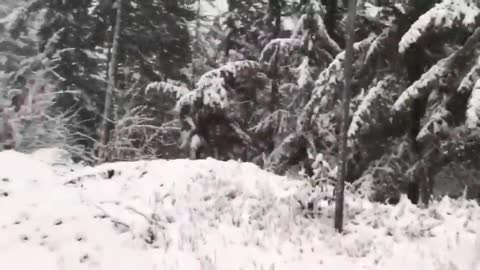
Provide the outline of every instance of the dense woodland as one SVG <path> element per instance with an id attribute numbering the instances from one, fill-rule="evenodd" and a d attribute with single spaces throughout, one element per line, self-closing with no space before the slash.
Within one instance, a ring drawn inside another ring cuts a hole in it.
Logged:
<path id="1" fill-rule="evenodd" d="M 151 159 L 198 158 L 234 159 L 250 162 L 280 174 L 298 172 L 317 186 L 335 180 L 339 162 L 339 140 L 342 111 L 341 95 L 344 85 L 344 74 L 347 1 L 329 0 L 227 0 L 227 10 L 213 13 L 205 10 L 216 10 L 216 0 L 35 0 L 25 1 L 3 0 L 0 6 L 0 148 L 29 152 L 40 148 L 57 147 L 67 150 L 79 161 L 92 164 L 110 161 Z M 355 190 L 376 201 L 396 203 L 403 192 L 413 201 L 426 206 L 433 197 L 447 194 L 454 197 L 480 198 L 479 164 L 480 138 L 480 2 L 473 0 L 368 0 L 358 2 L 354 36 L 354 55 L 348 136 L 347 188 Z"/>

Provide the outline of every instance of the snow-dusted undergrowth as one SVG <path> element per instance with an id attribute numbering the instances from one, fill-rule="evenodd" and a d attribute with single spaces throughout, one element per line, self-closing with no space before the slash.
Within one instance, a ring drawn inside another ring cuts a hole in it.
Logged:
<path id="1" fill-rule="evenodd" d="M 53 162 L 48 157 L 56 151 L 44 151 L 31 156 L 9 151 L 0 153 L 0 265 L 5 269 L 113 269 L 324 269 L 480 269 L 479 257 L 480 241 L 478 234 L 480 218 L 479 207 L 474 202 L 445 200 L 434 204 L 429 210 L 420 210 L 404 199 L 396 206 L 373 204 L 349 193 L 346 206 L 346 233 L 340 236 L 331 231 L 333 208 L 325 201 L 318 201 L 324 208 L 312 219 L 299 209 L 298 199 L 305 200 L 309 195 L 302 182 L 269 174 L 250 164 L 209 160 L 196 161 L 178 160 L 106 164 L 98 167 L 73 167 L 69 162 L 61 162 L 66 156 L 57 153 Z"/>

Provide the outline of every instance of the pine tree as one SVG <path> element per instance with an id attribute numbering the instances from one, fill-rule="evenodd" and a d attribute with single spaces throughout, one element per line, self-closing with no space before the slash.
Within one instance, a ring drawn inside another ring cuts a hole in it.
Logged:
<path id="1" fill-rule="evenodd" d="M 230 11 L 209 16 L 203 13 L 210 1 L 156 1 L 123 0 L 122 30 L 114 43 L 115 24 L 119 22 L 114 1 L 100 0 L 64 1 L 34 0 L 25 4 L 3 1 L 0 7 L 0 47 L 0 101 L 8 113 L 7 128 L 11 134 L 29 132 L 39 135 L 48 146 L 57 141 L 70 146 L 72 151 L 91 153 L 97 143 L 105 144 L 106 160 L 184 157 L 188 153 L 193 158 L 211 155 L 220 159 L 241 158 L 281 173 L 300 163 L 312 177 L 323 177 L 325 169 L 330 176 L 341 163 L 338 153 L 342 147 L 340 119 L 344 110 L 340 101 L 345 84 L 346 54 L 341 36 L 345 34 L 345 1 L 230 1 Z M 408 192 L 413 201 L 428 205 L 432 187 L 439 173 L 443 176 L 447 168 L 474 168 L 479 160 L 471 149 L 478 149 L 480 53 L 478 49 L 479 40 L 480 6 L 473 0 L 358 1 L 355 25 L 350 111 L 347 139 L 349 153 L 345 178 L 355 186 L 370 189 L 371 199 L 395 202 L 401 192 Z M 42 145 L 27 143 L 30 136 L 16 137 L 17 148 L 34 149 Z M 109 132 L 101 132 L 105 118 L 112 122 Z"/>
<path id="2" fill-rule="evenodd" d="M 343 228 L 344 191 L 344 187 L 347 176 L 348 145 L 347 145 L 349 121 L 350 110 L 351 88 L 353 70 L 354 50 L 353 51 L 355 21 L 357 1 L 355 0 L 349 0 L 349 6 L 347 28 L 347 44 L 345 54 L 346 54 L 345 59 L 344 71 L 345 83 L 343 91 L 342 104 L 343 108 L 341 137 L 340 168 L 335 188 L 335 219 L 334 224 L 335 228 L 338 232 L 342 232 Z"/>
<path id="3" fill-rule="evenodd" d="M 403 156 L 395 156 L 388 161 L 384 159 L 382 167 L 394 160 L 410 163 L 407 167 L 403 165 L 393 167 L 409 172 L 407 181 L 415 181 L 420 188 L 420 200 L 424 205 L 428 205 L 430 195 L 429 186 L 433 185 L 434 178 L 439 169 L 456 159 L 451 155 L 458 155 L 457 148 L 450 148 L 451 140 L 458 137 L 454 134 L 458 132 L 464 133 L 463 128 L 457 126 L 462 122 L 462 107 L 465 108 L 467 94 L 465 89 L 471 88 L 473 84 L 469 82 L 471 75 L 475 73 L 475 61 L 470 61 L 477 58 L 478 52 L 471 46 L 478 46 L 478 33 L 474 32 L 463 44 L 459 44 L 460 48 L 442 52 L 445 56 L 441 59 L 410 85 L 395 101 L 392 107 L 392 124 L 384 121 L 383 127 L 394 124 L 392 129 L 408 122 L 409 115 L 418 114 L 416 107 L 421 106 L 425 112 L 425 115 L 420 114 L 420 128 L 414 133 L 412 139 L 416 145 L 423 145 L 410 161 Z M 433 38 L 427 32 L 440 33 L 454 29 L 462 29 L 467 32 L 473 30 L 472 23 L 478 22 L 478 7 L 473 2 L 465 1 L 445 1 L 437 5 L 420 17 L 402 37 L 399 43 L 399 53 L 408 54 L 411 47 L 424 39 Z M 390 134 L 396 137 L 403 135 L 405 130 L 396 131 Z M 364 121 L 359 126 L 354 118 L 355 126 L 374 127 Z M 444 19 L 438 20 L 435 14 L 442 15 Z M 457 94 L 459 91 L 464 94 Z M 379 166 L 378 162 L 375 166 Z"/>
<path id="4" fill-rule="evenodd" d="M 118 56 L 119 58 L 120 37 L 122 30 L 122 26 L 123 0 L 118 0 L 115 2 L 116 14 L 115 23 L 110 56 L 110 60 L 108 68 L 108 80 L 106 92 L 105 97 L 105 102 L 104 109 L 103 118 L 101 126 L 99 130 L 100 146 L 98 157 L 105 162 L 107 155 L 105 152 L 105 147 L 109 141 L 110 133 L 113 128 L 112 125 L 113 94 L 117 85 L 116 81 L 117 73 L 116 75 L 117 70 Z"/>
<path id="5" fill-rule="evenodd" d="M 355 43 L 355 53 L 352 108 L 354 112 L 349 129 L 349 143 L 352 155 L 347 180 L 352 181 L 369 171 L 371 166 L 381 166 L 377 161 L 385 162 L 390 159 L 381 158 L 388 153 L 393 153 L 388 145 L 395 139 L 412 140 L 418 145 L 420 141 L 426 145 L 416 152 L 413 159 L 407 158 L 403 155 L 394 158 L 405 164 L 394 168 L 409 171 L 406 181 L 416 181 L 422 190 L 422 202 L 428 204 L 428 186 L 432 185 L 435 174 L 453 154 L 458 154 L 457 150 L 447 151 L 449 142 L 456 133 L 467 131 L 456 128 L 464 121 L 468 95 L 475 84 L 476 62 L 478 51 L 472 48 L 478 45 L 476 32 L 472 33 L 478 23 L 478 6 L 472 1 L 444 1 L 422 15 L 418 14 L 418 10 L 393 6 L 375 7 L 370 4 L 360 8 L 359 17 L 364 19 L 367 13 L 371 22 L 379 22 L 380 30 L 374 30 L 377 34 Z M 296 132 L 287 137 L 269 158 L 271 166 L 281 171 L 285 163 L 281 161 L 291 159 L 297 154 L 292 150 L 304 147 L 324 151 L 320 143 L 319 135 L 327 126 L 316 127 L 317 123 L 326 123 L 325 119 L 337 119 L 339 90 L 343 88 L 342 65 L 345 53 L 340 53 L 327 69 L 320 73 L 311 97 L 299 118 Z M 428 40 L 438 38 L 440 34 L 460 29 L 455 39 L 448 39 L 442 48 Z M 424 57 L 426 65 L 431 65 L 428 61 L 435 63 L 426 73 L 413 67 L 412 63 L 418 64 L 418 51 Z M 419 115 L 421 127 L 415 132 L 410 132 L 405 126 L 414 125 Z M 437 13 L 445 17 L 441 20 L 433 19 Z M 403 85 L 409 78 L 413 79 L 411 85 Z M 473 119 L 473 109 L 466 113 Z M 421 71 L 420 77 L 410 76 Z M 422 183 L 417 179 L 432 179 Z M 463 33 L 470 38 L 466 39 L 462 38 Z M 434 44 L 428 48 L 423 44 Z M 413 137 L 402 137 L 413 133 Z M 363 34 L 358 32 L 357 40 Z M 372 18 L 374 7 L 377 11 Z M 470 100 L 476 100 L 473 95 Z"/>
<path id="6" fill-rule="evenodd" d="M 200 147 L 206 148 L 210 144 L 209 150 L 228 151 L 228 149 L 222 149 L 227 146 L 231 147 L 237 144 L 251 145 L 252 140 L 242 125 L 242 114 L 246 111 L 237 107 L 236 103 L 241 104 L 243 100 L 252 100 L 252 95 L 256 95 L 258 85 L 254 85 L 263 79 L 261 79 L 261 67 L 257 62 L 251 61 L 240 61 L 236 62 L 231 62 L 217 69 L 208 72 L 201 76 L 196 85 L 195 89 L 182 96 L 179 100 L 177 106 L 177 110 L 184 125 L 184 129 L 187 134 L 183 145 L 188 146 L 192 152 L 192 158 L 198 158 Z M 201 139 L 202 145 L 194 142 Z M 226 144 L 223 146 L 218 146 L 221 141 Z M 250 88 L 250 92 L 245 91 Z"/>
<path id="7" fill-rule="evenodd" d="M 0 20 L 0 41 L 2 45 L 0 53 L 5 59 L 0 66 L 0 72 L 1 76 L 0 109 L 2 116 L 0 137 L 4 137 L 0 142 L 6 146 L 17 150 L 30 152 L 43 147 L 60 147 L 68 150 L 75 155 L 88 159 L 69 128 L 77 123 L 72 120 L 73 111 L 70 116 L 66 113 L 58 113 L 54 108 L 56 93 L 55 89 L 58 82 L 57 74 L 51 70 L 50 62 L 44 60 L 49 52 L 40 53 L 36 45 L 37 25 L 43 23 L 44 14 L 39 14 L 27 22 L 26 18 L 29 12 L 38 8 L 34 2 L 30 5 L 17 8 L 7 16 Z M 56 36 L 45 45 L 49 47 L 58 40 Z"/>
<path id="8" fill-rule="evenodd" d="M 37 14 L 46 14 L 45 20 L 40 23 L 38 35 L 40 51 L 29 61 L 24 61 L 14 76 L 20 80 L 42 61 L 43 65 L 54 73 L 48 74 L 58 82 L 56 87 L 58 94 L 56 98 L 57 110 L 62 113 L 72 109 L 75 113 L 76 122 L 83 123 L 74 128 L 73 132 L 77 134 L 87 148 L 91 148 L 99 139 L 97 129 L 102 121 L 105 108 L 105 92 L 98 89 L 107 89 L 107 77 L 108 63 L 111 58 L 109 52 L 112 34 L 109 29 L 114 29 L 115 9 L 110 1 L 80 1 L 73 3 L 66 3 L 55 1 L 43 1 L 37 0 L 19 10 L 9 28 L 12 35 L 22 30 L 24 24 L 34 20 Z M 135 109 L 137 105 L 128 103 L 139 101 L 148 81 L 170 78 L 189 81 L 182 71 L 188 64 L 190 60 L 189 34 L 186 25 L 186 19 L 193 19 L 193 13 L 173 2 L 168 5 L 154 1 L 125 1 L 125 11 L 122 17 L 126 26 L 120 37 L 117 79 L 119 88 L 126 91 L 114 91 L 112 103 L 112 121 L 122 121 L 121 117 L 132 114 L 125 108 Z M 144 114 L 135 117 L 145 119 Z M 143 114 L 137 108 L 136 113 Z M 161 24 L 165 27 L 156 27 Z"/>
<path id="9" fill-rule="evenodd" d="M 243 117 L 235 117 L 240 129 L 231 127 L 231 133 L 244 138 L 247 133 L 256 141 L 255 145 L 248 148 L 242 155 L 252 155 L 258 158 L 264 152 L 269 153 L 272 149 L 271 142 L 279 140 L 293 128 L 297 111 L 307 99 L 312 86 L 312 78 L 323 65 L 327 65 L 332 58 L 329 52 L 322 49 L 316 52 L 314 43 L 334 44 L 334 49 L 339 50 L 337 45 L 333 43 L 326 33 L 321 16 L 312 18 L 313 24 L 299 26 L 295 32 L 285 32 L 284 28 L 277 29 L 282 25 L 278 10 L 285 3 L 272 1 L 265 9 L 267 16 L 252 22 L 251 18 L 235 36 L 236 55 L 243 52 L 242 47 L 251 34 L 255 33 L 258 39 L 254 42 L 254 46 L 265 45 L 259 55 L 260 62 L 259 69 L 253 73 L 261 76 L 264 72 L 270 82 L 270 89 L 261 89 L 263 83 L 252 80 L 250 86 L 246 85 L 244 79 L 238 77 L 238 74 L 232 74 L 231 83 L 223 95 L 234 101 L 233 104 L 227 104 L 220 106 L 223 111 L 227 108 L 236 107 Z M 218 76 L 218 72 L 226 69 L 230 64 L 216 70 L 208 72 L 201 77 L 194 92 L 208 93 L 216 88 L 223 89 L 225 75 Z M 242 18 L 229 14 L 227 18 L 227 25 L 234 27 L 243 24 Z M 211 78 L 211 73 L 221 78 L 218 83 L 204 84 L 205 78 Z M 199 123 L 190 126 L 192 135 Z M 194 108 L 191 113 L 196 114 L 199 108 Z M 203 139 L 204 143 L 214 139 Z M 204 116 L 213 114 L 203 112 Z M 303 16 L 303 21 L 307 21 L 307 17 Z M 290 38 L 283 38 L 288 33 Z M 243 41 L 238 41 L 245 34 Z M 244 56 L 239 59 L 244 59 L 249 56 Z M 276 33 L 281 36 L 275 38 Z M 279 65 L 284 68 L 278 69 Z M 211 126 L 210 130 L 216 129 Z M 238 78 L 241 83 L 237 83 Z"/>

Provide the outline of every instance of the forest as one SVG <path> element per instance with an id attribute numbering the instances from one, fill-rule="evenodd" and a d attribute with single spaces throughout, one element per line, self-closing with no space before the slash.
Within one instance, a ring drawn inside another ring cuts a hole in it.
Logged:
<path id="1" fill-rule="evenodd" d="M 447 195 L 456 198 L 480 199 L 480 1 L 473 0 L 358 0 L 352 37 L 347 34 L 347 1 L 337 0 L 66 0 L 1 0 L 0 8 L 0 148 L 30 153 L 38 149 L 56 147 L 68 151 L 76 162 L 93 165 L 109 162 L 163 159 L 195 159 L 240 160 L 281 175 L 299 175 L 317 185 L 335 183 L 340 162 L 342 112 L 348 37 L 354 42 L 350 96 L 347 140 L 346 187 L 375 202 L 398 203 L 405 193 L 413 203 L 426 206 L 434 199 Z"/>

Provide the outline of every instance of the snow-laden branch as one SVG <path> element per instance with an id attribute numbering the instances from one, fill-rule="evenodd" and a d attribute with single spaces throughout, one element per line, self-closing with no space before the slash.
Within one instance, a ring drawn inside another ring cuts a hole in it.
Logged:
<path id="1" fill-rule="evenodd" d="M 278 53 L 284 57 L 289 57 L 299 50 L 303 46 L 303 42 L 299 39 L 295 38 L 277 38 L 279 39 L 274 39 L 269 42 L 263 49 L 260 56 L 260 62 L 269 62 L 272 56 L 277 49 Z"/>
<path id="2" fill-rule="evenodd" d="M 427 72 L 422 75 L 420 79 L 415 82 L 403 92 L 394 104 L 394 111 L 401 112 L 406 112 L 410 110 L 413 101 L 429 95 L 432 90 L 438 87 L 441 82 L 448 77 L 455 67 L 456 66 L 462 66 L 463 62 L 467 60 L 475 51 L 475 49 L 480 40 L 480 28 L 478 28 L 467 40 L 462 48 L 457 51 L 446 58 L 442 59 L 436 64 L 430 68 Z"/>
<path id="3" fill-rule="evenodd" d="M 27 19 L 28 15 L 28 9 L 25 7 L 19 7 L 14 10 L 8 15 L 3 18 L 0 19 L 0 25 L 3 25 L 5 29 L 9 32 L 10 32 L 15 29 L 20 25 L 18 24 L 23 24 L 26 19 Z"/>
<path id="4" fill-rule="evenodd" d="M 248 134 L 248 133 L 243 130 L 238 123 L 231 120 L 230 119 L 229 127 L 233 128 L 232 129 L 238 137 L 242 140 L 245 145 L 251 145 L 253 142 L 252 138 Z"/>
<path id="5" fill-rule="evenodd" d="M 264 132 L 270 129 L 274 130 L 278 133 L 282 133 L 288 131 L 288 124 L 290 117 L 291 119 L 291 114 L 289 111 L 285 110 L 277 110 L 267 115 L 267 116 L 254 126 L 250 128 L 250 130 L 257 133 L 262 132 Z"/>
<path id="6" fill-rule="evenodd" d="M 5 17 L 0 19 L 0 25 L 3 25 L 5 29 L 13 38 L 17 38 L 20 33 L 26 30 L 27 26 L 27 22 L 30 18 L 32 13 L 44 9 L 47 5 L 47 0 L 33 0 L 13 10 L 10 14 Z"/>
<path id="7" fill-rule="evenodd" d="M 187 94 L 190 92 L 189 89 L 183 86 L 177 85 L 170 82 L 153 82 L 149 84 L 148 84 L 145 91 L 147 93 L 152 90 L 155 90 L 159 92 L 166 93 L 172 93 L 178 99 Z"/>
<path id="8" fill-rule="evenodd" d="M 202 88 L 198 88 L 182 96 L 177 102 L 175 110 L 180 111 L 185 106 L 193 106 L 196 102 L 200 102 L 204 106 L 205 106 L 217 109 L 223 109 L 227 108 L 229 104 L 228 100 L 226 87 L 225 82 L 223 78 L 212 78 L 207 81 L 202 82 L 204 83 Z"/>
<path id="9" fill-rule="evenodd" d="M 430 136 L 438 136 L 442 133 L 445 133 L 449 126 L 448 119 L 451 115 L 450 111 L 446 110 L 445 104 L 440 104 L 427 122 L 422 128 L 416 137 L 416 141 L 421 142 L 426 141 L 424 140 Z"/>
<path id="10" fill-rule="evenodd" d="M 44 53 L 48 56 L 51 56 L 56 50 L 63 34 L 64 34 L 67 29 L 64 26 L 57 31 L 48 39 L 44 49 Z"/>
<path id="11" fill-rule="evenodd" d="M 302 132 L 308 127 L 313 113 L 316 108 L 323 110 L 327 110 L 331 107 L 329 105 L 335 98 L 335 93 L 343 87 L 343 66 L 345 58 L 345 51 L 336 56 L 335 60 L 323 71 L 320 73 L 315 85 L 311 98 L 305 107 L 297 122 L 297 131 Z M 358 58 L 358 55 L 366 52 L 374 38 L 373 36 L 368 38 L 354 44 L 354 50 L 355 58 Z"/>
<path id="12" fill-rule="evenodd" d="M 201 76 L 194 90 L 187 93 L 182 96 L 177 103 L 176 110 L 179 111 L 186 106 L 192 106 L 196 103 L 215 109 L 226 109 L 229 105 L 227 86 L 227 81 L 243 79 L 248 79 L 257 75 L 257 73 L 261 71 L 261 65 L 255 61 L 245 60 L 243 61 L 230 62 L 216 69 L 210 71 Z"/>
<path id="13" fill-rule="evenodd" d="M 333 52 L 338 53 L 342 51 L 340 47 L 330 36 L 327 31 L 324 23 L 322 17 L 318 14 L 303 14 L 300 18 L 296 28 L 294 30 L 291 37 L 294 38 L 303 37 L 307 34 L 313 33 L 325 43 Z"/>
<path id="14" fill-rule="evenodd" d="M 348 132 L 349 144 L 356 140 L 360 133 L 366 129 L 370 126 L 376 124 L 372 122 L 375 121 L 375 111 L 379 109 L 379 103 L 382 103 L 382 100 L 387 99 L 388 92 L 392 90 L 392 84 L 395 83 L 395 78 L 392 76 L 388 76 L 377 83 L 374 87 L 369 90 L 367 94 L 363 99 L 358 108 L 354 114 Z"/>
<path id="15" fill-rule="evenodd" d="M 309 59 L 308 57 L 304 57 L 301 64 L 300 65 L 296 70 L 298 74 L 297 84 L 300 89 L 303 89 L 308 85 L 313 82 L 312 72 L 311 72 L 309 63 Z"/>
<path id="16" fill-rule="evenodd" d="M 358 14 L 362 16 L 364 16 L 370 19 L 374 19 L 378 18 L 384 9 L 383 7 L 376 6 L 371 3 L 367 2 L 361 3 L 363 1 L 359 1 L 358 6 L 359 4 L 359 10 Z"/>
<path id="17" fill-rule="evenodd" d="M 264 168 L 269 171 L 274 171 L 278 173 L 284 172 L 288 166 L 288 162 L 291 157 L 298 149 L 299 146 L 303 144 L 303 137 L 295 133 L 292 133 L 285 138 L 274 150 L 268 157 L 265 161 Z"/>
<path id="18" fill-rule="evenodd" d="M 471 96 L 468 102 L 468 106 L 466 114 L 466 126 L 469 128 L 475 128 L 480 126 L 480 79 L 478 79 L 475 84 L 474 88 L 473 88 Z"/>
<path id="19" fill-rule="evenodd" d="M 219 82 L 214 80 L 218 79 L 223 79 L 229 75 L 235 77 L 255 73 L 261 69 L 261 67 L 259 63 L 255 61 L 245 60 L 240 61 L 229 62 L 222 66 L 216 69 L 207 72 L 201 76 L 196 85 L 196 89 L 202 89 L 218 83 Z"/>
<path id="20" fill-rule="evenodd" d="M 366 66 L 367 65 L 373 62 L 385 48 L 391 46 L 390 41 L 391 43 L 392 36 L 394 36 L 396 31 L 397 30 L 393 27 L 385 29 L 384 29 L 382 33 L 377 37 L 375 39 L 371 44 L 367 51 L 364 62 Z"/>
<path id="21" fill-rule="evenodd" d="M 430 68 L 427 72 L 422 75 L 420 79 L 415 82 L 402 93 L 395 103 L 393 109 L 398 112 L 403 111 L 409 111 L 411 107 L 412 102 L 423 97 L 428 95 L 431 91 L 437 87 L 442 78 L 445 78 L 448 74 L 454 61 L 456 54 L 453 54 L 448 57 L 441 60 L 436 64 Z"/>
<path id="22" fill-rule="evenodd" d="M 418 41 L 422 36 L 431 31 L 447 29 L 452 29 L 457 26 L 459 26 L 470 29 L 474 29 L 478 26 L 478 22 L 480 14 L 480 9 L 478 6 L 478 1 L 472 0 L 443 0 L 443 2 L 436 5 L 431 9 L 420 17 L 404 35 L 401 40 L 399 46 L 399 52 L 404 53 L 410 46 Z"/>
<path id="23" fill-rule="evenodd" d="M 480 79 L 480 57 L 478 57 L 476 63 L 463 79 L 460 84 L 458 88 L 458 92 L 461 93 L 465 93 L 471 91 L 475 84 L 478 79 Z"/>

